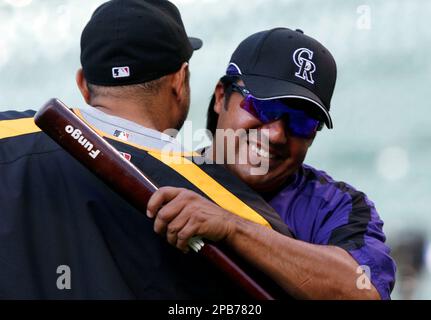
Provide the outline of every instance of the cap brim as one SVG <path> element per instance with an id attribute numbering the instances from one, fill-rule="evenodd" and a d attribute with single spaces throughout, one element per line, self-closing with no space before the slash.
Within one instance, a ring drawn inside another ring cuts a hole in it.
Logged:
<path id="1" fill-rule="evenodd" d="M 312 92 L 306 88 L 298 84 L 282 80 L 251 75 L 241 75 L 241 78 L 244 82 L 247 89 L 251 92 L 253 96 L 259 99 L 266 100 L 283 98 L 292 99 L 300 99 L 308 101 L 313 110 L 326 125 L 330 130 L 334 127 L 329 113 L 320 99 Z"/>
<path id="2" fill-rule="evenodd" d="M 194 50 L 198 50 L 202 47 L 203 43 L 201 39 L 193 37 L 188 37 L 188 38 L 193 49 Z"/>

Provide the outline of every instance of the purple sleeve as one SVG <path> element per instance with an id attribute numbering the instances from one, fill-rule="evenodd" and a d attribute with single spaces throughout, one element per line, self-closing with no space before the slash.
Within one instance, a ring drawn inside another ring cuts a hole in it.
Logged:
<path id="1" fill-rule="evenodd" d="M 322 208 L 324 212 L 316 222 L 320 225 L 315 234 L 313 242 L 317 244 L 334 245 L 342 248 L 349 252 L 351 256 L 355 259 L 360 266 L 364 266 L 369 272 L 369 276 L 372 283 L 379 293 L 382 299 L 390 299 L 390 294 L 393 288 L 395 281 L 395 275 L 396 267 L 394 261 L 389 255 L 390 251 L 389 247 L 385 244 L 386 238 L 383 232 L 383 222 L 380 218 L 372 202 L 362 193 L 350 188 L 350 186 L 344 185 L 344 192 L 337 192 L 328 204 Z"/>
<path id="2" fill-rule="evenodd" d="M 389 248 L 382 243 L 382 242 L 375 238 L 366 234 L 365 237 L 365 243 L 361 248 L 348 250 L 350 253 L 360 266 L 367 266 L 370 273 L 371 282 L 379 293 L 382 299 L 386 300 L 390 300 L 390 294 L 393 288 L 395 281 L 395 275 L 396 269 L 395 264 L 389 253 Z"/>

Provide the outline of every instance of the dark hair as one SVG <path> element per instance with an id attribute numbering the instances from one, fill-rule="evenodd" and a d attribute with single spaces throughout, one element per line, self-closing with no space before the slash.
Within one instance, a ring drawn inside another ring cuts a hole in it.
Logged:
<path id="1" fill-rule="evenodd" d="M 144 95 L 156 95 L 159 91 L 162 85 L 162 81 L 166 78 L 163 77 L 158 79 L 142 83 L 130 85 L 118 86 L 106 86 L 96 85 L 91 83 L 87 83 L 87 87 L 92 98 L 99 96 L 112 96 L 121 97 L 128 96 L 126 97 L 134 96 L 138 97 Z"/>
<path id="2" fill-rule="evenodd" d="M 210 101 L 207 113 L 207 116 L 206 129 L 209 130 L 214 136 L 216 131 L 218 119 L 218 114 L 214 111 L 215 99 L 215 93 L 212 94 L 211 101 Z M 230 96 L 232 92 L 231 88 L 231 84 L 234 83 L 238 82 L 241 78 L 238 76 L 231 76 L 228 75 L 224 76 L 219 80 L 223 85 L 225 96 L 224 106 L 227 106 L 227 104 L 230 98 Z"/>
<path id="3" fill-rule="evenodd" d="M 141 98 L 147 96 L 153 96 L 158 95 L 163 85 L 163 83 L 166 79 L 166 76 L 153 80 L 131 85 L 115 86 L 107 86 L 97 85 L 87 82 L 87 87 L 89 91 L 91 99 L 97 96 L 126 97 L 130 97 Z M 190 72 L 188 68 L 185 75 L 185 82 L 189 83 L 190 76 Z"/>

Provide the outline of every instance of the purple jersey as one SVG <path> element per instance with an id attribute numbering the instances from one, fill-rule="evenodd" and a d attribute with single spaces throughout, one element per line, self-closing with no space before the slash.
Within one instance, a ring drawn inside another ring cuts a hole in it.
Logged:
<path id="1" fill-rule="evenodd" d="M 360 266 L 368 266 L 372 283 L 378 291 L 382 299 L 390 299 L 390 294 L 394 286 L 396 265 L 389 254 L 391 250 L 385 244 L 386 238 L 382 230 L 383 222 L 380 218 L 373 203 L 367 198 L 365 194 L 356 190 L 351 186 L 345 183 L 335 181 L 324 172 L 315 169 L 304 164 L 290 184 L 285 187 L 268 202 L 276 210 L 291 230 L 296 239 L 314 244 L 338 246 L 348 251 Z"/>

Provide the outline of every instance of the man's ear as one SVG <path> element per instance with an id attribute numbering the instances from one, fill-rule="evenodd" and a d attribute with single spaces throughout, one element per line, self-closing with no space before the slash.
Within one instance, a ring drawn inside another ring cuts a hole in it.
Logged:
<path id="1" fill-rule="evenodd" d="M 216 86 L 214 93 L 215 100 L 214 105 L 214 110 L 217 114 L 221 114 L 220 113 L 224 107 L 225 103 L 225 95 L 224 88 L 223 84 L 219 81 Z"/>
<path id="2" fill-rule="evenodd" d="M 186 61 L 177 72 L 173 74 L 172 81 L 172 86 L 174 93 L 177 98 L 177 99 L 181 99 L 183 94 L 184 94 L 185 90 L 189 84 L 189 65 Z"/>
<path id="3" fill-rule="evenodd" d="M 84 76 L 84 74 L 82 68 L 81 68 L 77 71 L 76 78 L 76 82 L 79 89 L 86 103 L 90 105 L 91 97 L 88 87 L 88 84 Z"/>

